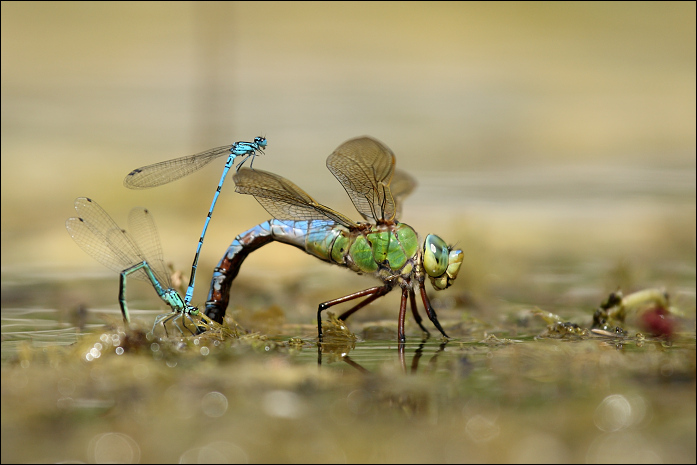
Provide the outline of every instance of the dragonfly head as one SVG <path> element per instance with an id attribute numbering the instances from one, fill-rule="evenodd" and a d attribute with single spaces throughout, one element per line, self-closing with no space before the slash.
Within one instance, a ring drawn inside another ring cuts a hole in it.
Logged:
<path id="1" fill-rule="evenodd" d="M 461 265 L 463 261 L 463 252 L 459 249 L 454 250 L 450 247 L 438 236 L 429 233 L 424 242 L 422 260 L 423 266 L 432 283 L 433 287 L 437 290 L 443 290 L 450 286 L 457 276 Z"/>

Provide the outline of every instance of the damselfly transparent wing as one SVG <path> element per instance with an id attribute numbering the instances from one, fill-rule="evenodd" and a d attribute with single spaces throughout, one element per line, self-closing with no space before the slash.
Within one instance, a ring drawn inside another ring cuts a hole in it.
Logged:
<path id="1" fill-rule="evenodd" d="M 128 220 L 130 234 L 132 239 L 136 244 L 142 255 L 150 266 L 151 270 L 161 285 L 168 289 L 172 287 L 170 275 L 164 262 L 163 253 L 157 229 L 152 215 L 147 208 L 135 207 L 130 211 Z"/>
<path id="2" fill-rule="evenodd" d="M 366 136 L 349 140 L 338 147 L 327 159 L 327 167 L 342 184 L 357 210 L 366 220 L 376 222 L 380 220 L 392 220 L 396 213 L 395 203 L 389 187 L 394 173 L 395 165 L 395 156 L 389 148 L 375 139 Z"/>
<path id="3" fill-rule="evenodd" d="M 266 171 L 243 168 L 233 178 L 236 184 L 236 192 L 251 195 L 275 218 L 282 221 L 315 221 L 317 225 L 322 222 L 329 223 L 337 223 L 349 228 L 358 227 L 352 220 L 338 212 L 315 201 L 310 195 L 290 181 L 278 175 Z"/>
<path id="4" fill-rule="evenodd" d="M 83 250 L 105 266 L 119 273 L 128 268 L 145 260 L 135 242 L 127 232 L 119 227 L 115 221 L 94 201 L 88 198 L 81 197 L 75 200 L 75 208 L 79 217 L 69 218 L 66 222 L 66 228 L 75 241 Z M 138 279 L 150 281 L 143 270 L 139 270 L 132 275 Z"/>
<path id="5" fill-rule="evenodd" d="M 166 271 L 158 234 L 152 216 L 147 209 L 140 207 L 133 208 L 129 215 L 129 223 L 130 233 L 119 227 L 115 221 L 94 201 L 88 198 L 78 198 L 75 202 L 75 208 L 79 217 L 69 218 L 66 222 L 66 228 L 77 244 L 90 255 L 107 267 L 119 273 L 146 260 L 151 270 L 160 283 L 167 288 L 170 282 L 169 275 Z M 141 269 L 132 273 L 133 277 L 150 282 L 145 270 Z"/>
<path id="6" fill-rule="evenodd" d="M 124 180 L 124 185 L 131 189 L 142 189 L 160 186 L 181 178 L 190 174 L 202 168 L 215 159 L 224 156 L 229 156 L 232 148 L 235 144 L 210 149 L 196 154 L 173 159 L 138 168 L 129 173 Z"/>

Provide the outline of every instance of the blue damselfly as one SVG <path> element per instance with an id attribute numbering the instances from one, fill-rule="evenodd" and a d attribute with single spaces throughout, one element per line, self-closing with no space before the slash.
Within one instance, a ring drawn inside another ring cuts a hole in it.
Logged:
<path id="1" fill-rule="evenodd" d="M 216 203 L 228 172 L 233 165 L 234 160 L 238 157 L 245 157 L 236 166 L 237 171 L 251 156 L 250 167 L 253 167 L 253 161 L 257 154 L 264 154 L 263 150 L 267 145 L 266 137 L 255 137 L 253 142 L 238 141 L 234 144 L 215 148 L 199 153 L 157 163 L 136 169 L 129 173 L 124 180 L 124 185 L 131 189 L 141 189 L 155 187 L 174 181 L 190 174 L 202 168 L 215 159 L 227 155 L 227 159 L 200 236 L 192 266 L 190 280 L 184 300 L 184 304 L 189 304 L 193 296 L 197 266 L 204 238 Z"/>

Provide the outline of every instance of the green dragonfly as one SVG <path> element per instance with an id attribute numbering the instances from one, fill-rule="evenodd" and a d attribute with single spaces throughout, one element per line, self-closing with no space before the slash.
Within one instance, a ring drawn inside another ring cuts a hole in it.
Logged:
<path id="1" fill-rule="evenodd" d="M 408 298 L 414 318 L 423 331 L 427 332 L 416 308 L 415 289 L 419 291 L 429 318 L 442 335 L 447 337 L 427 296 L 424 284 L 427 276 L 436 290 L 446 289 L 455 280 L 463 260 L 463 251 L 448 246 L 440 237 L 429 233 L 422 242 L 413 228 L 397 221 L 401 200 L 412 191 L 416 183 L 410 175 L 395 169 L 395 155 L 387 146 L 375 139 L 366 136 L 349 140 L 338 147 L 327 159 L 327 167 L 341 183 L 365 222 L 355 222 L 346 216 L 317 202 L 299 187 L 281 176 L 268 172 L 243 168 L 234 175 L 237 192 L 252 195 L 274 218 L 252 228 L 236 237 L 214 271 L 205 312 L 213 321 L 222 322 L 228 304 L 231 284 L 249 253 L 273 241 L 289 244 L 330 263 L 346 267 L 359 274 L 371 274 L 384 284 L 319 304 L 317 313 L 319 341 L 322 340 L 321 312 L 335 305 L 367 297 L 338 317 L 343 320 L 399 285 L 402 292 L 398 326 L 398 340 L 405 342 L 404 323 Z"/>

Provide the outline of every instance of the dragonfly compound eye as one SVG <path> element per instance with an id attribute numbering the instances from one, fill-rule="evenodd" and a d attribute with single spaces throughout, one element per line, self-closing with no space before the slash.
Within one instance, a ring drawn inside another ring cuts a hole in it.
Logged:
<path id="1" fill-rule="evenodd" d="M 439 277 L 445 273 L 448 265 L 448 254 L 449 252 L 447 244 L 439 237 L 435 235 L 429 234 L 424 241 L 423 260 L 423 265 L 427 274 L 433 278 Z"/>
<path id="2" fill-rule="evenodd" d="M 433 286 L 437 290 L 442 290 L 448 288 L 456 278 L 463 261 L 463 253 L 461 249 L 454 250 L 450 250 L 442 239 L 437 236 L 428 235 L 424 244 L 423 264 Z"/>

